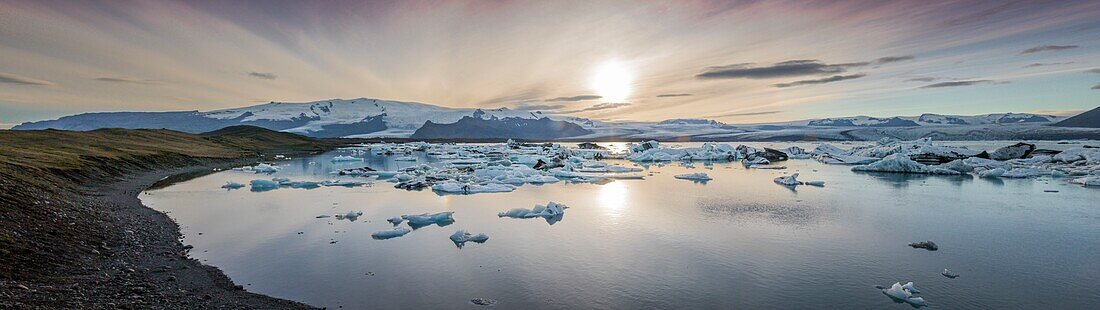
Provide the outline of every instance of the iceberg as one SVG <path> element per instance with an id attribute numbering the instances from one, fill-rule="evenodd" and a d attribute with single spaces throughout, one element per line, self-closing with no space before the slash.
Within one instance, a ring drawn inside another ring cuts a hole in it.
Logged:
<path id="1" fill-rule="evenodd" d="M 399 216 L 388 218 L 387 221 L 395 226 L 400 225 L 404 220 L 405 219 Z"/>
<path id="2" fill-rule="evenodd" d="M 328 180 L 318 183 L 322 186 L 330 187 L 334 186 L 349 187 L 355 187 L 367 185 L 371 183 L 361 181 L 345 180 Z"/>
<path id="3" fill-rule="evenodd" d="M 471 234 L 464 230 L 459 230 L 450 236 L 451 241 L 459 248 L 462 248 L 466 242 L 485 243 L 489 238 L 486 234 L 480 233 L 475 235 Z"/>
<path id="4" fill-rule="evenodd" d="M 892 154 L 880 160 L 870 164 L 856 166 L 852 167 L 852 171 L 876 172 L 905 173 L 926 174 L 958 175 L 962 173 L 957 171 L 943 168 L 930 166 L 913 161 L 908 155 L 902 154 Z"/>
<path id="5" fill-rule="evenodd" d="M 931 241 L 924 241 L 922 242 L 916 242 L 908 244 L 908 246 L 915 248 L 922 248 L 931 251 L 937 251 L 938 249 L 938 245 Z"/>
<path id="6" fill-rule="evenodd" d="M 394 238 L 398 237 L 403 236 L 411 232 L 411 229 L 403 227 L 396 227 L 390 230 L 385 230 L 376 232 L 371 235 L 372 238 L 378 240 L 382 240 Z"/>
<path id="7" fill-rule="evenodd" d="M 945 268 L 941 274 L 945 277 L 953 279 L 956 278 L 960 277 L 959 276 L 958 274 L 952 272 Z"/>
<path id="8" fill-rule="evenodd" d="M 696 181 L 708 181 L 712 179 L 705 173 L 700 172 L 700 173 L 679 174 L 674 176 L 677 179 L 682 179 Z"/>

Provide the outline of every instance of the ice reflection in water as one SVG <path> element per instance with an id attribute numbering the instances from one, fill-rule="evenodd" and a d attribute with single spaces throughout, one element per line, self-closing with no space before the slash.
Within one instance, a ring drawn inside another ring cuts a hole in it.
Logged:
<path id="1" fill-rule="evenodd" d="M 328 307 L 393 309 L 468 307 L 471 297 L 493 298 L 502 308 L 901 308 L 871 286 L 901 280 L 920 283 L 923 296 L 937 308 L 1090 308 L 1100 301 L 1100 294 L 1086 284 L 1100 279 L 1094 253 L 1100 253 L 1100 190 L 1069 184 L 1063 179 L 1013 180 L 855 173 L 845 166 L 828 166 L 805 160 L 788 161 L 784 171 L 746 169 L 739 164 L 695 162 L 693 170 L 676 164 L 648 166 L 646 180 L 619 180 L 600 185 L 562 182 L 538 186 L 524 186 L 511 193 L 441 196 L 429 191 L 401 191 L 384 182 L 367 187 L 282 188 L 266 192 L 226 191 L 220 187 L 230 181 L 247 184 L 251 179 L 281 177 L 305 181 L 329 180 L 332 169 L 368 166 L 389 171 L 431 161 L 419 154 L 417 163 L 370 155 L 364 162 L 330 163 L 336 153 L 286 161 L 283 171 L 267 176 L 228 170 L 140 195 L 146 204 L 169 213 L 181 226 L 195 258 L 221 268 L 238 283 L 252 283 L 248 290 Z M 396 215 L 454 211 L 454 222 L 443 228 L 432 224 L 391 240 L 374 240 L 370 234 L 395 227 L 385 220 Z M 518 207 L 527 208 L 552 201 L 566 204 L 569 219 L 546 225 L 539 220 L 498 218 L 497 213 Z M 827 187 L 799 186 L 796 192 L 772 182 L 775 177 L 796 172 L 804 179 L 826 181 Z M 449 238 L 458 230 L 487 234 L 491 241 L 459 250 Z M 674 179 L 674 175 L 704 171 L 714 179 L 705 185 Z M 933 239 L 942 248 L 934 252 L 910 249 L 906 243 Z M 351 209 L 364 212 L 355 222 L 315 217 L 346 213 Z M 939 274 L 945 267 L 964 276 L 951 280 Z"/>

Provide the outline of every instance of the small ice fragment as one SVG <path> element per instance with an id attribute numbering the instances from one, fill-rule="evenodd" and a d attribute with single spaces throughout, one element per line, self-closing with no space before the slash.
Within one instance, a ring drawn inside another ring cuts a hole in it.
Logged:
<path id="1" fill-rule="evenodd" d="M 362 159 L 350 156 L 343 155 L 339 155 L 339 156 L 334 157 L 331 161 L 335 163 L 338 162 L 346 162 L 357 161 L 361 161 Z"/>
<path id="2" fill-rule="evenodd" d="M 250 169 L 246 169 L 246 170 L 250 170 L 255 172 L 256 173 L 273 173 L 278 172 L 281 168 L 279 167 L 264 163 L 260 163 Z"/>
<path id="3" fill-rule="evenodd" d="M 712 179 L 705 173 L 699 172 L 701 173 L 694 173 L 675 175 L 674 177 L 678 179 L 681 179 L 697 181 L 707 181 Z"/>
<path id="4" fill-rule="evenodd" d="M 804 181 L 803 184 L 812 186 L 816 186 L 821 187 L 825 186 L 825 182 L 823 181 Z"/>
<path id="5" fill-rule="evenodd" d="M 450 236 L 450 238 L 454 243 L 457 247 L 462 248 L 465 244 L 467 242 L 483 243 L 487 241 L 489 237 L 485 234 L 481 233 L 474 235 L 469 233 L 464 230 L 459 230 Z"/>
<path id="6" fill-rule="evenodd" d="M 504 212 L 498 213 L 498 217 L 523 218 L 528 218 L 541 217 L 546 219 L 549 224 L 553 224 L 561 220 L 564 214 L 564 209 L 568 208 L 567 206 L 551 201 L 546 206 L 536 204 L 534 208 L 530 209 L 520 208 L 514 208 Z"/>
<path id="7" fill-rule="evenodd" d="M 319 215 L 314 218 L 329 218 L 332 216 L 328 215 Z"/>
<path id="8" fill-rule="evenodd" d="M 338 219 L 346 219 L 350 221 L 354 221 L 360 216 L 364 213 L 360 211 L 350 211 L 345 214 L 337 214 L 336 217 Z"/>
<path id="9" fill-rule="evenodd" d="M 913 286 L 912 281 L 903 286 L 898 281 L 889 288 L 881 289 L 879 285 L 875 288 L 880 288 L 882 292 L 896 302 L 900 303 L 903 302 L 907 303 L 915 307 L 920 307 L 927 306 L 926 301 L 921 297 L 912 296 L 919 293 Z"/>
<path id="10" fill-rule="evenodd" d="M 799 173 L 795 173 L 789 176 L 783 176 L 775 178 L 773 181 L 777 184 L 788 186 L 794 186 L 803 184 L 797 180 Z"/>
<path id="11" fill-rule="evenodd" d="M 401 217 L 399 216 L 395 216 L 388 219 L 386 220 L 395 226 L 399 225 L 405 220 Z"/>
<path id="12" fill-rule="evenodd" d="M 470 303 L 475 305 L 484 306 L 493 306 L 498 303 L 497 302 L 497 301 L 493 299 L 483 298 L 475 298 L 470 300 Z"/>
<path id="13" fill-rule="evenodd" d="M 902 288 L 914 294 L 918 294 L 921 292 L 917 289 L 916 289 L 913 282 L 909 282 L 904 285 L 902 285 Z"/>
<path id="14" fill-rule="evenodd" d="M 925 241 L 921 242 L 916 242 L 908 244 L 910 246 L 914 248 L 922 248 L 930 251 L 934 251 L 938 250 L 938 247 L 934 242 L 930 241 Z"/>
<path id="15" fill-rule="evenodd" d="M 229 189 L 229 190 L 242 188 L 246 185 L 243 184 L 231 181 L 227 181 L 225 185 L 221 186 L 221 188 Z"/>
<path id="16" fill-rule="evenodd" d="M 402 236 L 411 232 L 411 229 L 403 227 L 396 227 L 391 230 L 385 230 L 376 232 L 371 235 L 372 238 L 378 240 L 383 240 Z"/>
<path id="17" fill-rule="evenodd" d="M 950 271 L 949 270 L 945 268 L 943 272 L 941 274 L 946 277 L 949 278 L 953 279 L 959 277 L 959 275 Z"/>

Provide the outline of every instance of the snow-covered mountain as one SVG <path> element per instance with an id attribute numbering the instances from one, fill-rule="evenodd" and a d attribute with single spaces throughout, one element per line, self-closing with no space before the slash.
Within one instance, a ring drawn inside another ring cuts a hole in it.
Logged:
<path id="1" fill-rule="evenodd" d="M 100 128 L 163 128 L 195 133 L 205 132 L 236 125 L 248 125 L 318 137 L 392 137 L 426 139 L 490 139 L 511 138 L 537 140 L 640 140 L 644 139 L 712 141 L 753 140 L 871 140 L 882 137 L 917 138 L 929 136 L 947 140 L 1012 139 L 1016 136 L 1026 136 L 1032 139 L 1072 139 L 1083 138 L 1100 139 L 1100 130 L 1048 126 L 1066 117 L 1020 113 L 1004 113 L 970 116 L 924 114 L 919 116 L 879 117 L 856 116 L 746 125 L 730 125 L 708 119 L 672 119 L 659 122 L 607 122 L 563 115 L 503 108 L 489 109 L 450 108 L 421 103 L 360 98 L 356 99 L 336 99 L 302 103 L 274 102 L 246 107 L 211 111 L 86 113 L 50 120 L 20 124 L 14 130 L 54 129 L 71 130 L 92 130 Z"/>

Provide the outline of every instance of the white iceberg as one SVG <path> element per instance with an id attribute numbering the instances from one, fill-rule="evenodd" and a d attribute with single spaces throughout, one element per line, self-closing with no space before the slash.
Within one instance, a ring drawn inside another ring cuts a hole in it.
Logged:
<path id="1" fill-rule="evenodd" d="M 890 287 L 882 290 L 883 293 L 897 302 L 904 302 L 919 308 L 927 305 L 926 301 L 921 297 L 914 296 L 914 294 L 919 294 L 911 281 L 902 286 L 898 281 Z"/>
<path id="2" fill-rule="evenodd" d="M 489 238 L 486 234 L 480 233 L 475 235 L 471 234 L 464 230 L 459 230 L 450 236 L 450 238 L 454 243 L 457 247 L 462 248 L 466 242 L 485 243 Z"/>
<path id="3" fill-rule="evenodd" d="M 330 160 L 334 163 L 341 162 L 345 162 L 362 161 L 362 159 L 360 158 L 344 155 L 338 155 Z"/>
<path id="4" fill-rule="evenodd" d="M 404 220 L 405 219 L 399 216 L 395 216 L 388 219 L 386 220 L 395 226 L 400 225 Z"/>
<path id="5" fill-rule="evenodd" d="M 705 173 L 700 172 L 700 173 L 679 174 L 674 176 L 677 179 L 682 179 L 696 181 L 706 181 L 713 180 Z"/>
<path id="6" fill-rule="evenodd" d="M 339 214 L 335 215 L 336 219 L 346 219 L 350 221 L 355 221 L 358 217 L 362 216 L 363 212 L 359 211 L 348 211 L 347 213 L 343 214 Z"/>
<path id="7" fill-rule="evenodd" d="M 371 235 L 372 238 L 378 240 L 383 240 L 403 236 L 411 232 L 411 229 L 404 227 L 396 227 L 390 230 L 385 230 L 376 232 Z"/>

